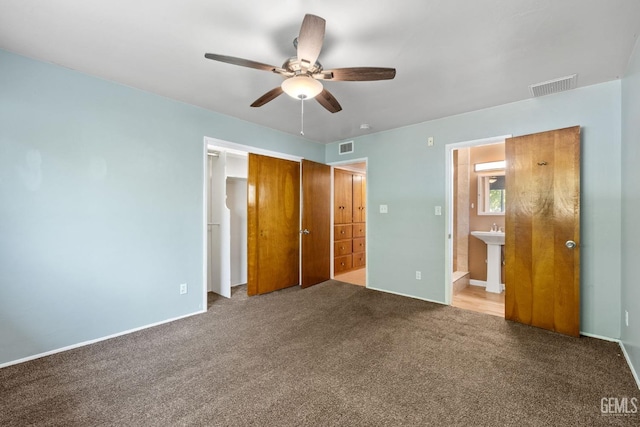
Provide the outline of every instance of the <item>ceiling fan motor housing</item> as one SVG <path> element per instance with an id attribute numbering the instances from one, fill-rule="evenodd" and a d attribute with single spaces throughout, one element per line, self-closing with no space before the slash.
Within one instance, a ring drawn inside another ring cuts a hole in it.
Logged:
<path id="1" fill-rule="evenodd" d="M 322 65 L 317 61 L 312 65 L 306 68 L 302 67 L 301 61 L 296 57 L 292 57 L 283 62 L 282 68 L 287 71 L 293 73 L 293 75 L 297 75 L 305 73 L 310 75 L 321 72 L 323 69 Z"/>

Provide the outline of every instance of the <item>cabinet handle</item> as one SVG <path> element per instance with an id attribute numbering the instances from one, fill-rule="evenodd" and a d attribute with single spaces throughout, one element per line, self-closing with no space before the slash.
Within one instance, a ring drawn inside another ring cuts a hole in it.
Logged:
<path id="1" fill-rule="evenodd" d="M 345 234 L 345 231 L 343 230 L 339 233 L 344 234 Z"/>
<path id="2" fill-rule="evenodd" d="M 346 264 L 343 262 L 342 261 L 341 266 L 344 266 Z"/>

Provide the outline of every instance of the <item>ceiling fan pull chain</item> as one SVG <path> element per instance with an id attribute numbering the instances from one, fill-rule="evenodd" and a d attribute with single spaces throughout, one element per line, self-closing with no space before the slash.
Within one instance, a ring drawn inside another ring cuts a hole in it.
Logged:
<path id="1" fill-rule="evenodd" d="M 304 135 L 304 98 L 301 98 L 301 129 L 300 133 L 303 137 Z"/>

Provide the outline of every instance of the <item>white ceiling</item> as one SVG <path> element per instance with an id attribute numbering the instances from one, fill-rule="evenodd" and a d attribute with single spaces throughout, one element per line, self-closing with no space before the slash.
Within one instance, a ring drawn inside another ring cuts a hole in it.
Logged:
<path id="1" fill-rule="evenodd" d="M 344 109 L 332 115 L 314 101 L 305 103 L 305 137 L 316 142 L 325 143 L 529 98 L 528 85 L 577 73 L 578 88 L 622 77 L 640 29 L 640 0 L 209 0 L 0 0 L 0 48 L 32 57 L 296 135 L 300 133 L 300 102 L 284 95 L 260 108 L 248 107 L 259 96 L 280 84 L 283 78 L 275 74 L 204 59 L 205 52 L 235 56 L 278 66 L 296 53 L 291 42 L 296 37 L 305 12 L 319 15 L 327 20 L 324 47 L 319 59 L 325 69 L 359 66 L 396 67 L 397 73 L 395 80 L 372 82 L 325 82 L 325 87 L 333 93 Z M 371 130 L 360 130 L 361 123 L 371 124 Z"/>

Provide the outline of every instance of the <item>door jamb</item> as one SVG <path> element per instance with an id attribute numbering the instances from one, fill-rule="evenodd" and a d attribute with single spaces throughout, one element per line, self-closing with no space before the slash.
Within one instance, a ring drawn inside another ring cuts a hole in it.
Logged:
<path id="1" fill-rule="evenodd" d="M 445 201 L 446 205 L 445 226 L 445 287 L 445 302 L 448 306 L 452 304 L 452 295 L 453 289 L 452 285 L 453 261 L 453 162 L 453 151 L 457 149 L 500 143 L 513 136 L 509 133 L 508 135 L 498 136 L 447 144 L 445 146 Z"/>

